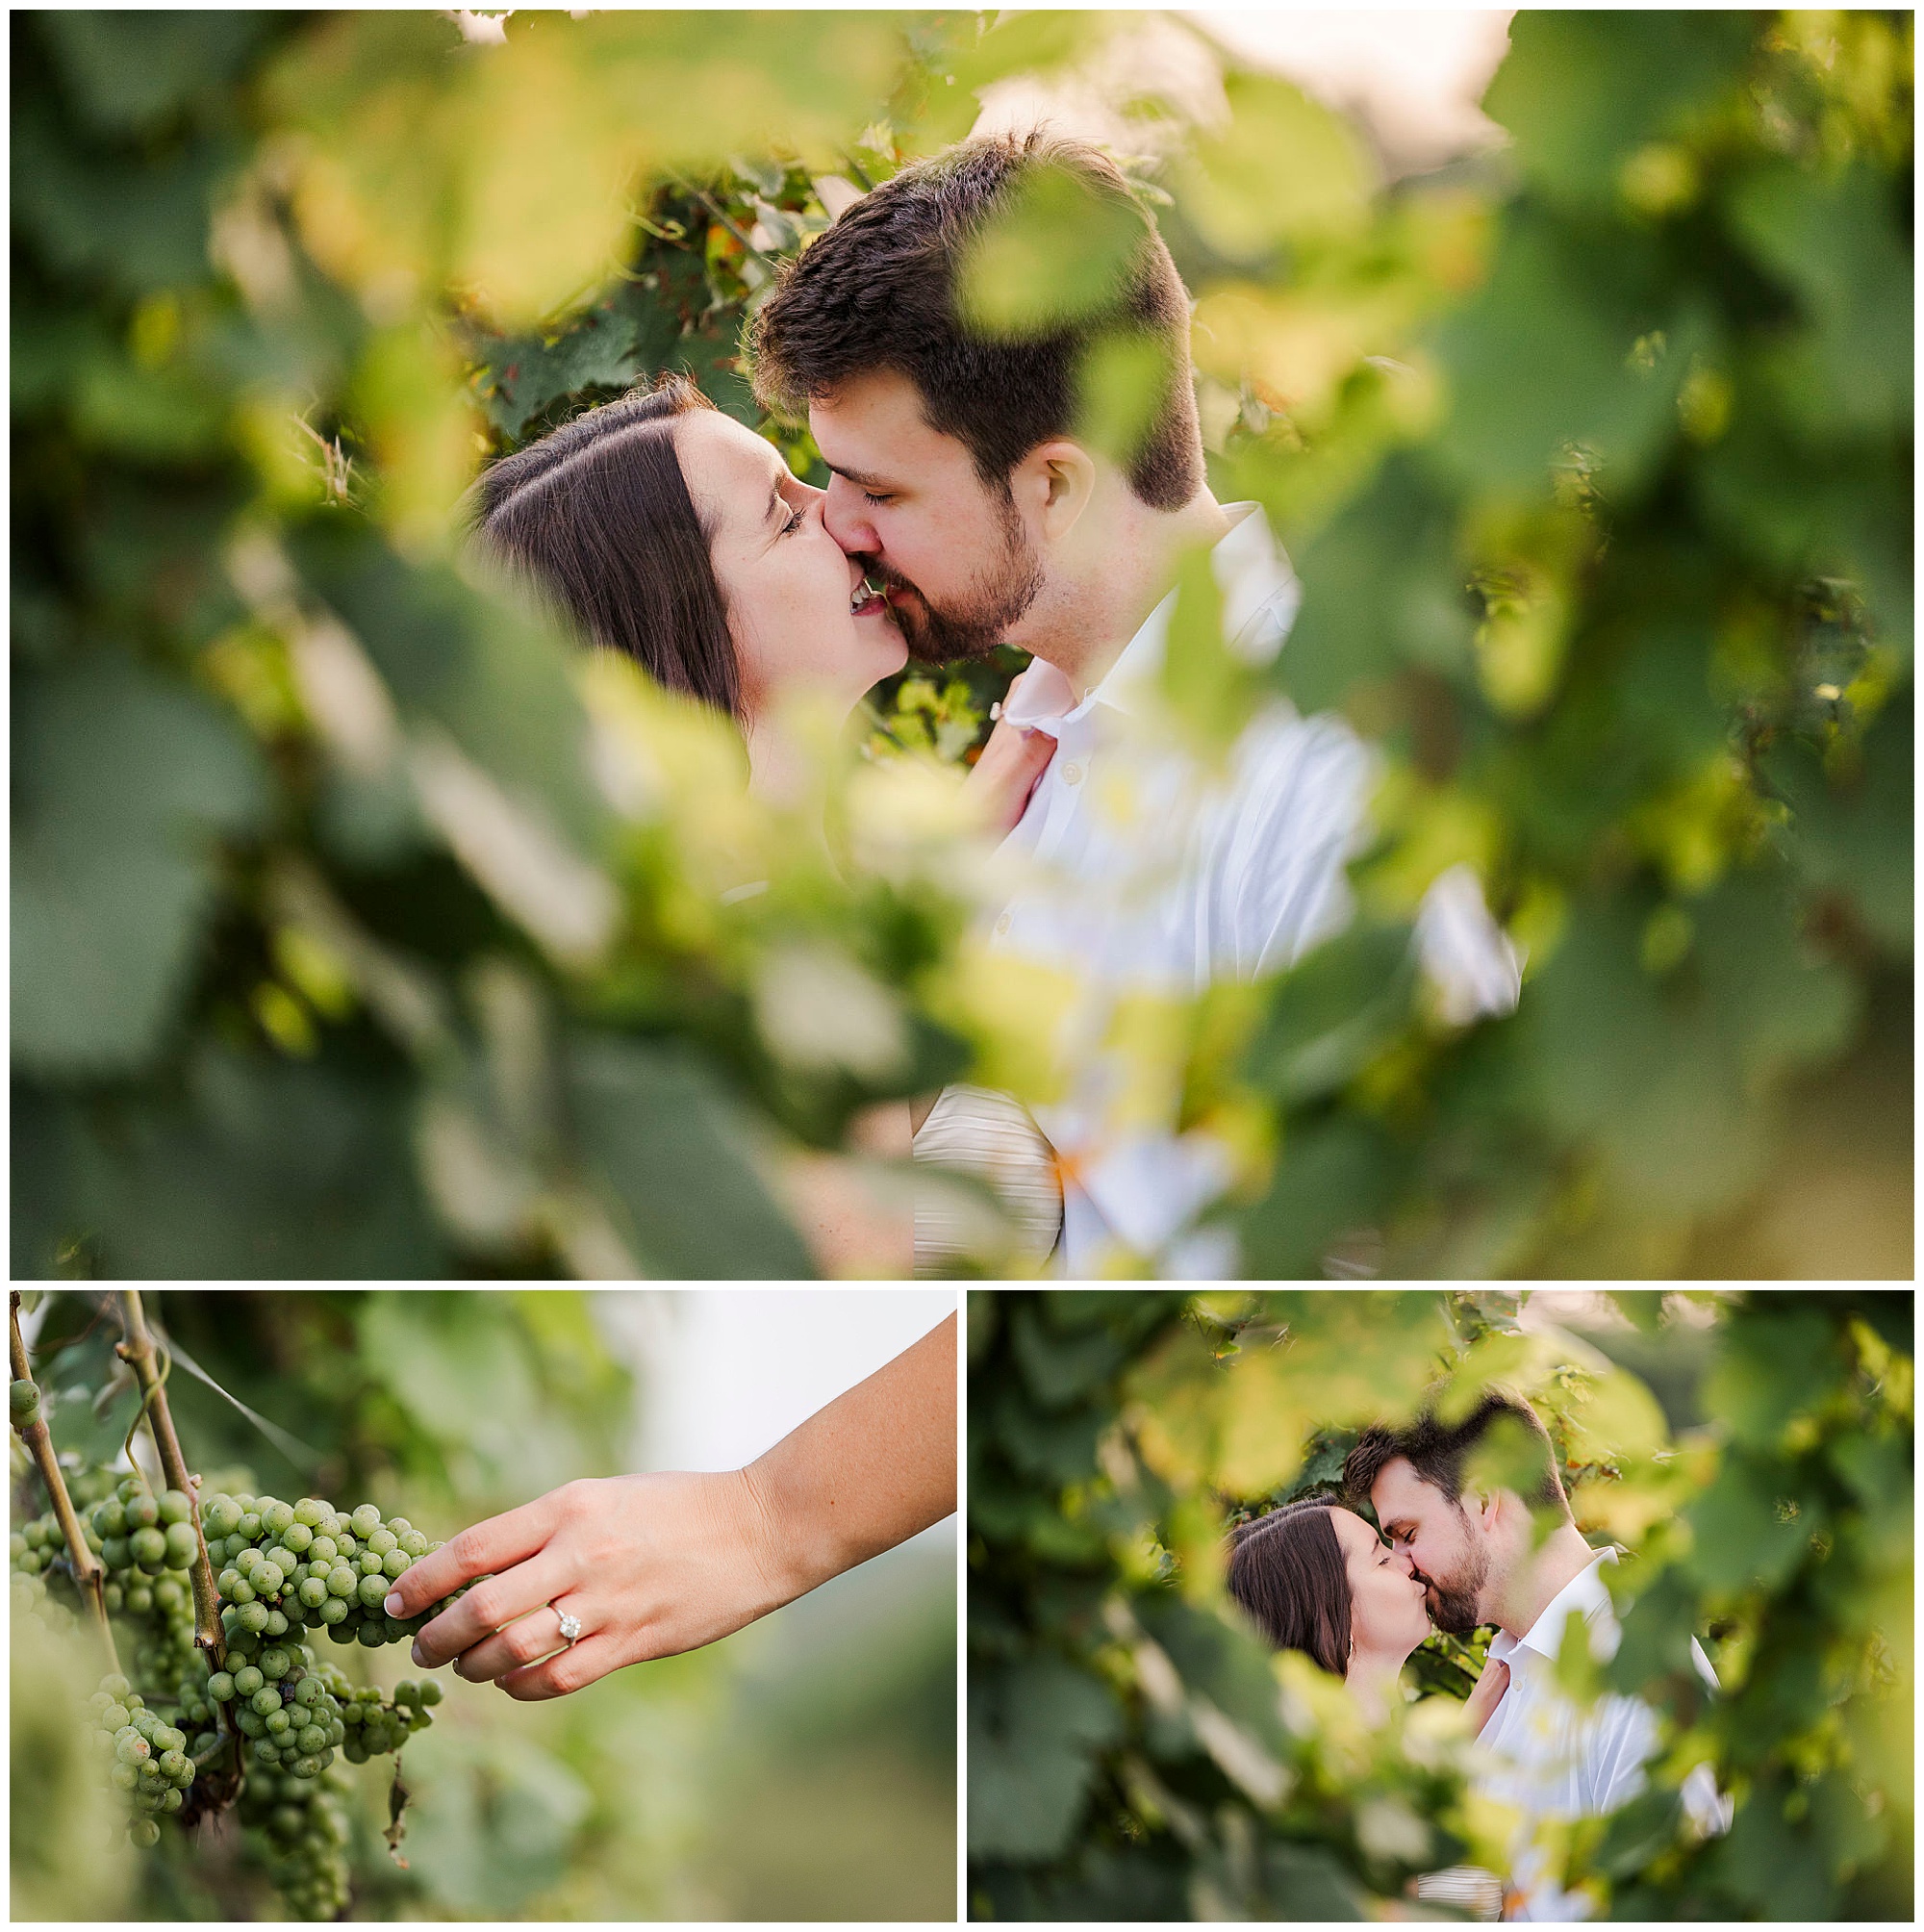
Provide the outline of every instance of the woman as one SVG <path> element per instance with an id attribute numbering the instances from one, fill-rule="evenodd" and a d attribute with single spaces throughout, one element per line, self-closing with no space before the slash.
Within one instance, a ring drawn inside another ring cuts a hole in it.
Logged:
<path id="1" fill-rule="evenodd" d="M 475 489 L 481 544 L 559 604 L 593 643 L 633 656 L 661 685 L 711 704 L 736 721 L 747 744 L 751 791 L 775 799 L 794 796 L 805 760 L 782 723 L 794 700 L 832 701 L 845 716 L 871 687 L 905 665 L 907 645 L 884 595 L 869 591 L 862 568 L 840 548 L 823 521 L 823 494 L 795 477 L 772 445 L 716 408 L 686 376 L 667 375 L 655 390 L 593 409 L 487 470 Z M 1051 1151 L 1024 1108 L 1002 1094 L 953 1086 L 927 1106 L 883 1108 L 864 1124 L 864 1143 L 873 1152 L 908 1155 L 978 1173 L 1003 1196 L 1028 1259 L 1047 1257 L 1061 1224 L 1061 1192 Z M 999 723 L 963 785 L 980 819 L 997 838 L 1013 828 L 1055 748 L 1052 737 Z M 874 1249 L 856 1225 L 861 1216 L 820 1171 L 798 1209 L 819 1254 Z M 896 1273 L 956 1259 L 950 1196 L 919 1189 L 914 1235 L 903 1226 Z"/>
<path id="2" fill-rule="evenodd" d="M 1342 1677 L 1366 1713 L 1379 1719 L 1396 1693 L 1403 1663 L 1431 1634 L 1424 1586 L 1400 1563 L 1390 1548 L 1361 1515 L 1321 1498 L 1285 1506 L 1235 1528 L 1229 1560 L 1228 1588 L 1274 1648 L 1302 1650 L 1329 1673 Z M 1480 1733 L 1500 1694 L 1501 1671 L 1484 1671 L 1467 1704 L 1474 1729 Z"/>
<path id="3" fill-rule="evenodd" d="M 1301 1650 L 1329 1673 L 1342 1677 L 1367 1718 L 1380 1722 L 1399 1691 L 1402 1664 L 1431 1633 L 1423 1586 L 1398 1562 L 1388 1545 L 1359 1514 L 1323 1499 L 1311 1499 L 1285 1506 L 1235 1528 L 1228 1562 L 1228 1589 L 1274 1648 Z M 1479 1919 L 1495 1920 L 1502 1907 L 1502 1884 L 1495 1874 L 1477 1867 L 1462 1866 L 1416 1877 L 1411 1894 L 1421 1900 L 1458 1907 Z M 1507 1671 L 1500 1664 L 1484 1669 L 1465 1705 L 1475 1734 L 1481 1734 L 1507 1684 Z"/>

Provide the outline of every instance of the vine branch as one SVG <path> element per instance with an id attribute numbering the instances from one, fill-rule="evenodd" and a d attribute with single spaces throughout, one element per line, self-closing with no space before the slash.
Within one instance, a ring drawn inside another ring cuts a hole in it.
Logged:
<path id="1" fill-rule="evenodd" d="M 44 1418 L 37 1412 L 32 1422 L 13 1425 L 38 1466 L 64 1538 L 80 1590 L 88 1605 L 113 1672 L 118 1672 L 118 1661 L 105 1600 L 105 1567 L 89 1546 L 65 1485 Z M 32 1381 L 31 1368 L 19 1325 L 19 1291 L 10 1289 L 10 1359 L 14 1380 Z"/>
<path id="2" fill-rule="evenodd" d="M 226 1655 L 215 1583 L 209 1557 L 199 1505 L 199 1477 L 188 1470 L 174 1426 L 152 1335 L 146 1327 L 139 1290 L 123 1290 L 120 1295 L 123 1337 L 115 1352 L 132 1368 L 142 1391 L 142 1403 L 167 1485 L 189 1497 L 196 1552 L 190 1573 L 194 1600 L 196 1645 L 212 1655 L 215 1668 L 225 1668 Z"/>

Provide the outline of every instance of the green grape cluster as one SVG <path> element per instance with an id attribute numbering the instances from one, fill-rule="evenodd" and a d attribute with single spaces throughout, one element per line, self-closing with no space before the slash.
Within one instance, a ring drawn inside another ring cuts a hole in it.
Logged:
<path id="1" fill-rule="evenodd" d="M 258 1763 L 250 1767 L 235 1811 L 242 1823 L 262 1831 L 268 1842 L 269 1876 L 294 1918 L 326 1921 L 341 1917 L 349 1902 L 348 1822 L 341 1801 L 349 1788 L 338 1767 L 312 1777 Z"/>
<path id="2" fill-rule="evenodd" d="M 161 1712 L 149 1708 L 122 1674 L 109 1673 L 89 1701 L 94 1721 L 93 1739 L 110 1761 L 109 1781 L 128 1796 L 136 1814 L 130 1825 L 130 1838 L 137 1846 L 151 1847 L 159 1839 L 158 1816 L 181 1810 L 196 1770 L 186 1732 L 169 1723 Z"/>
<path id="3" fill-rule="evenodd" d="M 108 1676 L 91 1701 L 110 1780 L 132 1799 L 131 1840 L 143 1848 L 158 1843 L 160 1818 L 190 1804 L 195 1772 L 220 1758 L 237 1733 L 242 1772 L 236 1812 L 266 1837 L 271 1878 L 293 1914 L 308 1919 L 335 1918 L 349 1902 L 342 1758 L 354 1765 L 396 1750 L 428 1724 L 443 1689 L 433 1681 L 402 1681 L 391 1696 L 355 1684 L 302 1640 L 323 1629 L 333 1642 L 372 1647 L 405 1640 L 455 1599 L 450 1597 L 403 1621 L 388 1617 L 383 1603 L 408 1566 L 441 1545 L 370 1504 L 343 1513 L 316 1497 L 291 1504 L 266 1495 L 214 1493 L 200 1503 L 200 1524 L 215 1577 L 226 1655 L 224 1668 L 197 1645 L 190 1570 L 198 1551 L 191 1498 L 175 1489 L 155 1497 L 141 1479 L 96 1468 L 78 1471 L 68 1481 L 85 1539 L 106 1567 L 105 1597 L 131 1677 Z M 49 1512 L 9 1536 L 14 1607 L 70 1626 L 81 1606 L 76 1576 L 56 1517 Z"/>
<path id="4" fill-rule="evenodd" d="M 321 1499 L 308 1498 L 292 1505 L 271 1497 L 217 1493 L 201 1503 L 201 1519 L 222 1603 L 221 1619 L 229 1647 L 246 1657 L 299 1627 L 325 1628 L 333 1641 L 374 1647 L 408 1639 L 454 1599 L 446 1599 L 407 1619 L 392 1618 L 383 1607 L 396 1581 L 418 1560 L 438 1547 L 401 1516 L 387 1521 L 372 1503 L 342 1513 Z"/>

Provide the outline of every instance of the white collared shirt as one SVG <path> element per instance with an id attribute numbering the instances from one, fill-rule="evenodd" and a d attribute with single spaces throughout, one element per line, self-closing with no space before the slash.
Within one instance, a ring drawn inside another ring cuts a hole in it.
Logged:
<path id="1" fill-rule="evenodd" d="M 1035 1108 L 1036 1120 L 1068 1165 L 1057 1271 L 1072 1278 L 1102 1273 L 1121 1249 L 1151 1258 L 1165 1277 L 1218 1277 L 1237 1271 L 1233 1236 L 1190 1226 L 1231 1178 L 1228 1152 L 1212 1136 L 1130 1117 L 1123 1106 L 1126 1072 L 1102 1047 L 1116 1001 L 1132 992 L 1191 999 L 1217 979 L 1252 979 L 1280 971 L 1346 924 L 1354 912 L 1345 868 L 1368 837 L 1366 810 L 1377 760 L 1345 721 L 1331 714 L 1304 719 L 1278 695 L 1244 729 L 1222 776 L 1212 778 L 1166 731 L 1158 679 L 1176 599 L 1173 591 L 1152 613 L 1100 684 L 1078 702 L 1063 672 L 1039 658 L 1012 684 L 1001 712 L 1010 723 L 1049 732 L 1059 747 L 1003 849 L 1029 860 L 1034 879 L 1002 908 L 990 944 L 1070 974 L 1082 991 L 1069 1021 L 1066 1058 L 1076 1074 L 1061 1105 Z M 1520 978 L 1515 954 L 1488 916 L 1476 877 L 1460 866 L 1435 881 L 1417 920 L 1417 942 L 1447 1016 L 1458 1023 L 1514 1006 Z M 1225 505 L 1233 524 L 1211 552 L 1229 648 L 1254 665 L 1276 656 L 1300 603 L 1300 586 L 1256 504 Z"/>
<path id="2" fill-rule="evenodd" d="M 1508 1667 L 1509 1682 L 1478 1741 L 1503 1767 L 1482 1779 L 1484 1791 L 1524 1814 L 1523 1838 L 1537 1818 L 1562 1820 L 1615 1812 L 1646 1786 L 1645 1763 L 1660 1744 L 1656 1716 L 1639 1698 L 1605 1692 L 1587 1712 L 1579 1708 L 1556 1682 L 1556 1661 L 1569 1615 L 1584 1617 L 1593 1658 L 1608 1662 L 1619 1646 L 1621 1632 L 1600 1567 L 1619 1554 L 1607 1546 L 1558 1592 L 1521 1639 L 1502 1631 L 1490 1641 L 1488 1658 Z M 1560 1891 L 1543 1872 L 1541 1856 L 1520 1840 L 1512 1880 L 1519 1900 L 1506 1916 L 1513 1920 L 1565 1920 L 1586 1916 L 1586 1900 Z M 1730 1802 L 1719 1797 L 1708 1767 L 1698 1767 L 1684 1786 L 1685 1808 L 1702 1831 L 1728 1829 Z M 1719 1686 L 1707 1655 L 1693 1636 L 1691 1660 L 1710 1691 Z"/>

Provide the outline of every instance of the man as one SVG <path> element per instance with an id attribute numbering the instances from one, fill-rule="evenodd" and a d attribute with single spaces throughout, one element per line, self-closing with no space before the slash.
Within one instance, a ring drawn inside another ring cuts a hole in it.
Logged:
<path id="1" fill-rule="evenodd" d="M 1009 690 L 1003 726 L 1048 733 L 1057 747 L 1008 843 L 1036 866 L 1037 880 L 1001 910 L 991 944 L 1060 970 L 1083 989 L 1064 1024 L 1075 1079 L 1061 1103 L 1037 1114 L 1066 1174 L 1059 1270 L 1075 1276 L 1145 1260 L 1164 1274 L 1224 1274 L 1234 1253 L 1192 1225 L 1232 1171 L 1222 1142 L 1147 1114 L 1115 1049 L 1115 1024 L 1137 996 L 1181 1002 L 1216 979 L 1278 972 L 1349 918 L 1345 864 L 1363 842 L 1372 758 L 1338 718 L 1301 719 L 1280 698 L 1251 722 L 1219 780 L 1175 748 L 1158 681 L 1182 555 L 1208 547 L 1230 648 L 1257 664 L 1280 648 L 1300 594 L 1256 505 L 1218 503 L 1206 484 L 1189 358 L 1187 294 L 1160 238 L 1113 164 L 1088 146 L 1037 134 L 976 139 L 901 172 L 853 205 L 790 265 L 752 326 L 753 379 L 764 403 L 807 415 L 831 477 L 824 514 L 832 535 L 882 580 L 917 657 L 952 662 L 1012 643 L 1037 660 Z M 972 318 L 972 251 L 1041 179 L 1069 187 L 1111 249 L 1106 282 L 1073 314 L 995 333 Z M 1418 926 L 1427 962 L 1443 982 L 1443 1010 L 1460 1022 L 1514 1004 L 1518 970 L 1472 878 L 1445 876 Z M 1151 356 L 1150 408 L 1120 452 L 1084 431 L 1080 386 L 1097 350 L 1119 342 Z"/>
<path id="2" fill-rule="evenodd" d="M 1526 1842 L 1533 1819 L 1602 1816 L 1619 1808 L 1645 1788 L 1645 1762 L 1659 1743 L 1654 1713 L 1636 1698 L 1607 1692 L 1585 1713 L 1557 1685 L 1556 1664 L 1570 1616 L 1582 1617 L 1593 1657 L 1608 1660 L 1621 1637 L 1600 1566 L 1617 1560 L 1615 1548 L 1593 1549 L 1577 1529 L 1546 1430 L 1527 1401 L 1491 1389 L 1460 1423 L 1449 1426 L 1428 1413 L 1401 1432 L 1379 1426 L 1366 1430 L 1343 1466 L 1344 1488 L 1354 1499 L 1367 1499 L 1408 1573 L 1424 1584 L 1431 1620 L 1443 1631 L 1459 1635 L 1495 1623 L 1485 1671 L 1497 1673 L 1502 1692 L 1478 1740 L 1506 1768 L 1488 1780 L 1489 1792 L 1525 1814 L 1508 1919 L 1557 1919 L 1582 1916 L 1582 1900 L 1564 1894 L 1543 1874 L 1541 1856 Z M 1708 1766 L 1698 1766 L 1683 1786 L 1686 1812 L 1706 1832 L 1727 1829 L 1730 1816 Z M 1709 1659 L 1693 1637 L 1691 1659 L 1709 1690 L 1718 1689 Z M 1498 1475 L 1529 1470 L 1520 1486 Z"/>

